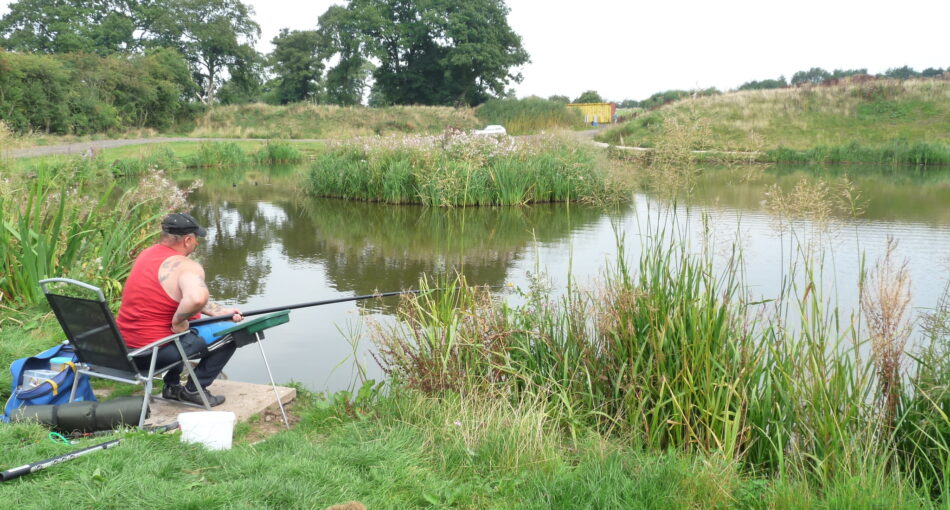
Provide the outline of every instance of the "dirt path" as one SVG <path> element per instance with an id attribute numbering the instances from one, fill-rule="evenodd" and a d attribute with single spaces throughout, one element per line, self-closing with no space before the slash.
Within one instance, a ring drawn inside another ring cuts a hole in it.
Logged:
<path id="1" fill-rule="evenodd" d="M 12 158 L 19 158 L 41 156 L 86 154 L 90 151 L 94 151 L 131 145 L 179 142 L 241 141 L 265 141 L 269 139 L 257 138 L 199 138 L 177 137 L 167 138 L 156 137 L 150 138 L 103 140 L 79 142 L 61 145 L 45 146 L 8 150 L 5 155 Z M 284 139 L 280 141 L 293 142 L 317 142 L 326 141 L 321 139 Z"/>

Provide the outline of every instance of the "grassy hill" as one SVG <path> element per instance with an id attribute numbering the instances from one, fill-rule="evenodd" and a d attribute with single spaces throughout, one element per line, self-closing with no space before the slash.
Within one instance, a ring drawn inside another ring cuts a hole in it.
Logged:
<path id="1" fill-rule="evenodd" d="M 215 107 L 196 119 L 194 128 L 187 135 L 197 137 L 255 138 L 337 138 L 396 133 L 440 133 L 449 126 L 465 129 L 475 128 L 481 124 L 472 109 L 428 106 L 396 106 L 383 108 L 345 107 L 329 105 L 314 105 L 302 103 L 288 106 L 257 104 Z"/>
<path id="2" fill-rule="evenodd" d="M 820 160 L 835 149 L 848 148 L 853 154 L 868 150 L 877 153 L 889 148 L 926 145 L 938 152 L 945 150 L 950 154 L 950 81 L 935 79 L 906 80 L 855 79 L 828 86 L 812 86 L 781 89 L 744 91 L 681 100 L 607 130 L 597 137 L 601 141 L 621 145 L 652 147 L 667 134 L 668 119 L 701 125 L 705 134 L 694 149 L 738 151 L 775 151 L 782 147 L 786 159 L 807 152 Z"/>

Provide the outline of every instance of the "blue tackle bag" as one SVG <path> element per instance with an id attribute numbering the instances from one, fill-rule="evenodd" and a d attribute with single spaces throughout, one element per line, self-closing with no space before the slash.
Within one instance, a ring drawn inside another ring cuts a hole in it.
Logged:
<path id="1" fill-rule="evenodd" d="M 12 392 L 0 420 L 7 423 L 12 412 L 20 407 L 34 405 L 58 405 L 68 403 L 73 384 L 76 379 L 76 366 L 77 360 L 73 346 L 67 343 L 62 343 L 34 356 L 15 360 L 10 367 L 12 378 Z M 79 374 L 76 391 L 75 401 L 96 401 L 87 375 Z M 24 377 L 28 371 L 51 371 L 51 360 L 55 359 L 54 364 L 63 369 L 53 372 L 30 372 L 34 374 L 44 374 L 48 376 L 37 381 L 39 384 L 25 390 Z"/>

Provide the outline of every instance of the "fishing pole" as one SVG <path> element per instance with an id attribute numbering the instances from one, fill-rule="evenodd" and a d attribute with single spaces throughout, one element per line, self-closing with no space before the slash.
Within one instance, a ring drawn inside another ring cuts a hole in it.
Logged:
<path id="1" fill-rule="evenodd" d="M 431 292 L 443 290 L 447 290 L 447 288 L 437 288 L 425 290 L 418 289 L 371 294 L 318 301 L 302 303 L 278 307 L 273 307 L 240 313 L 243 317 L 247 317 L 281 311 L 339 303 L 408 294 L 416 294 L 424 292 Z M 232 315 L 223 315 L 203 318 L 188 322 L 191 327 L 205 324 L 227 320 L 231 320 Z M 496 285 L 492 286 L 485 286 L 485 288 L 497 288 L 504 287 L 507 285 Z"/>
<path id="2" fill-rule="evenodd" d="M 28 474 L 36 472 L 56 464 L 64 462 L 96 451 L 108 449 L 118 445 L 121 439 L 115 439 L 55 457 L 48 459 L 28 464 L 8 470 L 0 472 L 0 482 L 5 482 L 19 477 Z"/>

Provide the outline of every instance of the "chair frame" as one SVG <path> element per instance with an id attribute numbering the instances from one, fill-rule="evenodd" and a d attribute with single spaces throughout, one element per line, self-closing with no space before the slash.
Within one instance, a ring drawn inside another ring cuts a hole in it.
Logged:
<path id="1" fill-rule="evenodd" d="M 124 348 L 124 354 L 129 364 L 129 374 L 134 374 L 133 378 L 101 370 L 96 370 L 96 366 L 85 362 L 77 363 L 77 373 L 135 385 L 145 384 L 142 409 L 140 413 L 138 427 L 143 428 L 149 404 L 152 398 L 153 380 L 165 372 L 181 363 L 194 382 L 197 378 L 186 353 L 180 342 L 180 337 L 188 333 L 188 331 L 171 335 L 131 351 L 124 347 L 125 343 L 105 300 L 105 296 L 99 288 L 80 281 L 64 278 L 51 278 L 38 281 L 47 299 L 51 292 L 46 285 L 53 283 L 63 283 L 77 286 L 95 293 L 109 320 L 109 327 L 115 334 Z M 158 349 L 173 342 L 180 355 L 180 360 L 164 367 L 156 367 Z M 51 302 L 51 306 L 69 340 L 74 346 L 78 355 L 82 357 L 82 352 L 65 325 L 65 320 L 58 307 Z M 133 359 L 151 351 L 148 374 L 143 375 Z M 205 409 L 211 409 L 207 396 L 200 384 L 195 384 Z M 78 375 L 74 380 L 70 394 L 69 402 L 73 402 L 77 389 Z M 210 351 L 226 342 L 217 342 L 208 347 Z M 200 407 L 196 404 L 180 401 L 174 401 L 185 405 Z"/>

